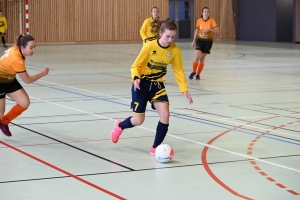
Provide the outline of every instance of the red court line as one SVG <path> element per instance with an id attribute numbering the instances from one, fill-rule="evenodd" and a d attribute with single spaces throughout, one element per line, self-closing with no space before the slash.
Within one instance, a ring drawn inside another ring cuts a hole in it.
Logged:
<path id="1" fill-rule="evenodd" d="M 289 192 L 295 195 L 300 195 L 300 194 L 292 190 L 286 190 Z"/>
<path id="2" fill-rule="evenodd" d="M 251 199 L 251 198 L 244 196 L 238 193 L 229 187 L 218 178 L 217 177 L 212 171 L 209 166 L 206 158 L 207 156 L 207 152 L 209 147 L 205 146 L 202 152 L 202 153 L 201 157 L 203 166 L 209 175 L 220 185 L 228 191 L 236 196 L 249 200 Z M 241 125 L 236 127 L 235 127 L 232 129 L 224 132 L 211 139 L 207 144 L 211 144 L 210 145 L 216 140 L 227 133 L 242 127 L 245 125 Z M 274 116 L 272 117 L 271 117 L 255 121 L 247 123 L 247 125 L 250 124 L 269 119 L 274 118 L 279 116 Z M 252 147 L 254 144 L 254 143 L 250 143 L 253 144 Z"/>
<path id="3" fill-rule="evenodd" d="M 251 142 L 248 147 L 248 151 L 247 153 L 249 154 L 249 148 L 252 148 L 251 153 L 250 151 L 251 155 L 252 153 L 253 147 L 255 143 L 254 144 L 252 140 L 252 144 Z M 274 130 L 278 130 L 276 129 L 281 128 L 287 126 L 285 124 L 275 127 L 271 128 Z M 298 193 L 292 190 L 286 190 L 292 194 L 296 195 L 300 195 Z M 286 188 L 285 186 L 280 183 L 275 183 L 275 185 L 279 186 L 281 188 Z M 276 182 L 275 180 L 270 177 L 267 177 L 267 179 L 271 182 Z M 256 168 L 258 168 L 260 167 L 256 166 L 256 163 L 253 164 L 251 160 L 250 162 L 256 170 Z M 264 176 L 268 176 L 264 173 L 266 172 L 260 171 L 259 173 Z M 271 131 L 265 131 L 265 132 L 261 134 L 262 136 L 265 135 Z M 286 124 L 292 124 L 297 122 L 290 122 Z M 255 142 L 258 141 L 257 139 Z"/>
<path id="4" fill-rule="evenodd" d="M 53 165 L 34 156 L 23 151 L 8 144 L 2 141 L 0 141 L 0 143 L 14 150 L 31 158 L 39 162 L 65 174 L 86 184 L 99 190 L 109 195 L 121 200 L 126 200 L 126 199 L 122 197 L 96 185 L 81 178 L 68 172 Z"/>
<path id="5" fill-rule="evenodd" d="M 281 188 L 287 188 L 285 186 L 279 183 L 275 184 Z"/>

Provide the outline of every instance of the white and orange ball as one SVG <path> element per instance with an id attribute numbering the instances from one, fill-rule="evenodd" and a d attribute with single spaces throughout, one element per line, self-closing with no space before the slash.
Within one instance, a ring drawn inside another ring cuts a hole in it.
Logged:
<path id="1" fill-rule="evenodd" d="M 158 146 L 157 147 L 155 151 L 155 157 L 158 162 L 164 163 L 168 162 L 172 160 L 174 154 L 174 150 L 167 144 L 162 144 Z"/>

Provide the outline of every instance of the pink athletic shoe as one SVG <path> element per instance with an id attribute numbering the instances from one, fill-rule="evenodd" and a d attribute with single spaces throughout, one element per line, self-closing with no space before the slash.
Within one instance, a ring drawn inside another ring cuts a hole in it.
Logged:
<path id="1" fill-rule="evenodd" d="M 8 137 L 12 136 L 12 135 L 9 129 L 8 125 L 4 124 L 0 122 L 0 128 L 4 135 L 8 136 Z"/>
<path id="2" fill-rule="evenodd" d="M 157 149 L 152 147 L 154 146 L 151 146 L 150 155 L 153 156 L 155 155 L 155 151 Z"/>
<path id="3" fill-rule="evenodd" d="M 117 143 L 121 134 L 122 134 L 123 130 L 119 127 L 119 123 L 123 121 L 119 120 L 117 120 L 114 125 L 114 127 L 110 135 L 111 140 L 113 143 Z"/>

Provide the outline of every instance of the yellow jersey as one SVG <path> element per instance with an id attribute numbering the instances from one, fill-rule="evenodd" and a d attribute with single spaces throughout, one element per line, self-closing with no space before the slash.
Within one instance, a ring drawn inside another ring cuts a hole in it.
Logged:
<path id="1" fill-rule="evenodd" d="M 0 17 L 0 34 L 2 34 L 6 33 L 7 25 L 7 21 L 5 16 L 1 16 L 3 17 Z"/>
<path id="2" fill-rule="evenodd" d="M 144 44 L 146 40 L 149 40 L 150 41 L 158 39 L 159 37 L 158 35 L 154 35 L 151 31 L 151 22 L 155 21 L 154 20 L 151 16 L 150 18 L 148 18 L 144 21 L 140 30 L 140 34 L 142 38 Z M 160 19 L 159 17 L 158 20 Z"/>
<path id="3" fill-rule="evenodd" d="M 0 82 L 3 83 L 10 83 L 15 79 L 16 73 L 21 73 L 26 71 L 25 62 L 25 58 L 22 54 L 17 46 L 13 46 L 4 52 L 3 56 L 0 59 Z"/>
<path id="4" fill-rule="evenodd" d="M 141 79 L 145 79 L 151 81 L 155 81 L 162 82 L 163 80 L 162 78 L 167 74 L 167 68 L 168 64 L 171 64 L 178 85 L 181 92 L 188 92 L 188 88 L 183 66 L 182 55 L 180 48 L 176 44 L 172 43 L 169 47 L 163 47 L 159 45 L 158 39 L 146 43 L 142 48 L 139 54 L 131 67 L 131 73 L 132 81 L 134 81 L 134 78 L 137 77 Z"/>

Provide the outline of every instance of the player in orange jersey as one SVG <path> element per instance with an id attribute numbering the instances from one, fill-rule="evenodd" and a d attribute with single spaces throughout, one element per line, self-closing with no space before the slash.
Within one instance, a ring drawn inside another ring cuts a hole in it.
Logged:
<path id="1" fill-rule="evenodd" d="M 16 44 L 4 52 L 3 56 L 0 59 L 0 128 L 3 134 L 10 137 L 12 135 L 8 127 L 9 123 L 18 116 L 29 107 L 30 103 L 29 97 L 21 85 L 16 78 L 16 73 L 25 83 L 29 84 L 36 81 L 42 77 L 47 75 L 49 71 L 48 67 L 42 70 L 41 73 L 31 76 L 27 73 L 25 65 L 25 57 L 32 56 L 35 51 L 35 43 L 34 39 L 31 35 L 24 33 L 19 36 Z M 4 115 L 5 109 L 5 99 L 6 95 L 16 102 L 17 104 L 13 106 L 9 112 Z"/>
<path id="2" fill-rule="evenodd" d="M 204 61 L 207 54 L 209 54 L 213 44 L 213 40 L 214 34 L 219 32 L 218 26 L 213 18 L 209 17 L 209 8 L 205 6 L 202 10 L 202 14 L 200 18 L 197 20 L 196 24 L 196 28 L 192 44 L 192 47 L 195 47 L 195 58 L 193 62 L 193 68 L 192 72 L 189 77 L 189 79 L 193 79 L 193 78 L 196 74 L 196 80 L 200 80 L 200 74 L 204 67 Z"/>

